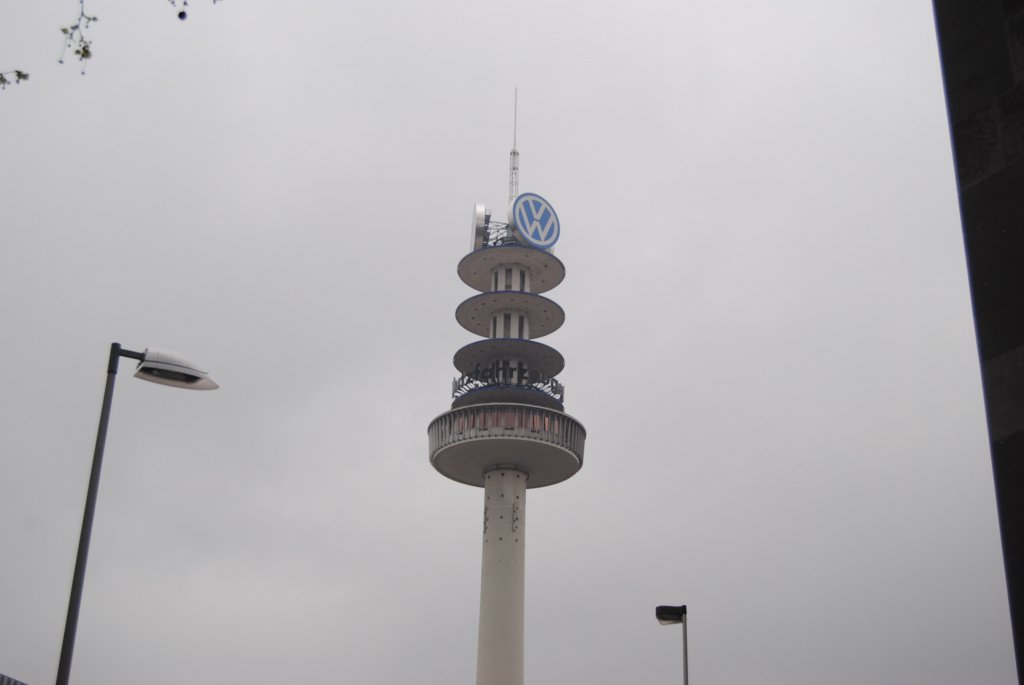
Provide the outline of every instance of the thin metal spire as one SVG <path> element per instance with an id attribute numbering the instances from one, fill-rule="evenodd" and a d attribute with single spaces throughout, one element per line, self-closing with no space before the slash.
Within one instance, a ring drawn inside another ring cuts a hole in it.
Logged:
<path id="1" fill-rule="evenodd" d="M 510 155 L 509 199 L 508 199 L 510 211 L 513 203 L 518 196 L 519 176 L 519 154 L 516 147 L 517 139 L 517 111 L 518 89 L 515 87 L 514 102 L 514 117 L 513 146 Z"/>
<path id="2" fill-rule="evenodd" d="M 514 90 L 514 132 L 513 149 L 517 148 L 516 147 L 517 123 L 517 86 Z"/>

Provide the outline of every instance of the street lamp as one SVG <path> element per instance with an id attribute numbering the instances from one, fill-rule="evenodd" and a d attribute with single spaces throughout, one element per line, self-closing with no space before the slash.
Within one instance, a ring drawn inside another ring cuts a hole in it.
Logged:
<path id="1" fill-rule="evenodd" d="M 114 385 L 120 357 L 126 357 L 138 360 L 135 376 L 145 380 L 174 387 L 199 390 L 212 390 L 218 388 L 218 384 L 211 379 L 206 372 L 196 369 L 194 365 L 174 353 L 148 348 L 142 353 L 122 349 L 119 343 L 111 343 L 106 382 L 84 513 L 56 681 L 56 685 L 67 685 L 69 678 L 90 539 Z"/>
<path id="2" fill-rule="evenodd" d="M 661 625 L 669 625 L 682 624 L 683 654 L 683 685 L 688 685 L 688 665 L 687 642 L 687 609 L 686 605 L 678 606 L 667 606 L 664 605 L 656 607 L 656 617 Z"/>

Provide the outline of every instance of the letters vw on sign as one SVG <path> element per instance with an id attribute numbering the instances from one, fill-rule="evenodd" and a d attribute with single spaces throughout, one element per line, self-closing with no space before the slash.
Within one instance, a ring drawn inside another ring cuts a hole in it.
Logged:
<path id="1" fill-rule="evenodd" d="M 540 249 L 548 249 L 556 243 L 560 234 L 560 225 L 557 215 L 551 205 L 544 198 L 532 193 L 524 193 L 518 196 L 513 205 L 513 217 L 515 225 L 520 235 L 528 244 Z"/>

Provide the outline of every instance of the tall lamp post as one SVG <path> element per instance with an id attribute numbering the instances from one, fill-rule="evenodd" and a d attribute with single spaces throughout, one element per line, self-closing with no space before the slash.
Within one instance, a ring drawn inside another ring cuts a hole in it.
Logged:
<path id="1" fill-rule="evenodd" d="M 123 349 L 119 343 L 111 343 L 106 382 L 80 536 L 56 681 L 56 685 L 68 685 L 86 566 L 104 449 L 115 381 L 120 356 L 138 360 L 135 376 L 153 382 L 174 387 L 199 390 L 212 390 L 218 388 L 218 384 L 211 379 L 206 372 L 198 370 L 190 363 L 174 353 L 148 348 L 143 353 Z"/>
<path id="2" fill-rule="evenodd" d="M 682 624 L 683 663 L 683 685 L 688 685 L 687 621 L 687 609 L 686 605 L 676 606 L 656 606 L 656 617 L 661 625 L 669 625 Z"/>

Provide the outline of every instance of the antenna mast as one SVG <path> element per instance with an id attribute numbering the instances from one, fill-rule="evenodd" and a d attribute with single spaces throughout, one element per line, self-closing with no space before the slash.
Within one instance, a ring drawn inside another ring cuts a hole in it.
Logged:
<path id="1" fill-rule="evenodd" d="M 519 176 L 519 154 L 516 148 L 517 120 L 517 89 L 516 87 L 514 98 L 514 126 L 513 145 L 510 154 L 509 195 L 508 199 L 510 211 L 513 203 L 518 196 Z"/>

